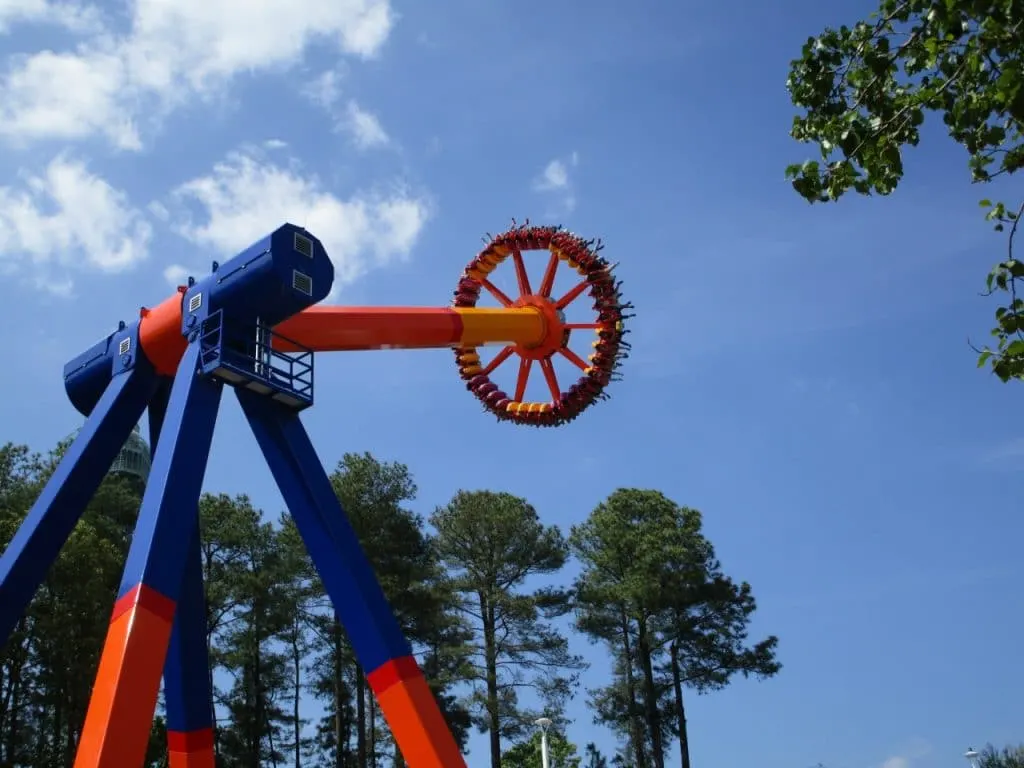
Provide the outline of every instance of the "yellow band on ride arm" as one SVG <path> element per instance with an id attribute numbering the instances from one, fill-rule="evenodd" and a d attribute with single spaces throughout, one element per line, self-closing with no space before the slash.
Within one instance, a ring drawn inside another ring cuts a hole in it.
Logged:
<path id="1" fill-rule="evenodd" d="M 540 311 L 531 307 L 513 308 L 465 308 L 457 307 L 452 310 L 460 315 L 463 329 L 459 346 L 470 347 L 499 343 L 519 345 L 525 347 L 537 346 L 545 340 L 546 326 L 544 318 Z"/>

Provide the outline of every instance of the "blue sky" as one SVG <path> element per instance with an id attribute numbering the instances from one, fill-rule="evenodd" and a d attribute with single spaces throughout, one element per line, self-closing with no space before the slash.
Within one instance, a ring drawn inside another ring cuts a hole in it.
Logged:
<path id="1" fill-rule="evenodd" d="M 363 449 L 410 465 L 420 486 L 418 509 L 426 514 L 460 488 L 504 489 L 527 497 L 547 521 L 569 528 L 618 486 L 654 487 L 700 510 L 728 573 L 751 582 L 760 605 L 755 632 L 778 634 L 784 670 L 778 678 L 688 700 L 692 756 L 697 767 L 953 768 L 968 745 L 1017 741 L 1017 694 L 1024 682 L 1017 656 L 1020 522 L 1015 493 L 1024 446 L 1017 405 L 1022 393 L 976 370 L 967 339 L 984 340 L 995 306 L 977 295 L 1005 244 L 983 224 L 961 151 L 939 133 L 907 156 L 908 182 L 890 199 L 811 208 L 782 179 L 783 166 L 811 154 L 788 138 L 787 64 L 822 26 L 857 20 L 871 7 L 863 2 L 699 5 L 653 0 L 643 4 L 439 1 L 136 0 L 107 5 L 14 0 L 0 4 L 0 266 L 5 280 L 0 318 L 12 333 L 13 376 L 0 403 L 2 438 L 46 449 L 80 423 L 62 392 L 61 365 L 143 305 L 161 301 L 175 279 L 234 253 L 287 220 L 306 225 L 325 242 L 339 269 L 337 303 L 444 305 L 485 231 L 501 231 L 515 215 L 602 237 L 636 308 L 633 354 L 612 397 L 566 429 L 537 431 L 495 424 L 462 387 L 448 352 L 368 353 L 318 359 L 318 405 L 305 420 L 326 462 Z M 217 430 L 207 489 L 249 493 L 273 514 L 282 505 L 234 402 L 229 402 Z M 592 726 L 581 695 L 572 708 L 571 739 L 611 747 L 610 736 Z M 603 653 L 580 640 L 593 685 L 607 673 Z M 475 737 L 470 765 L 483 764 L 484 741 Z"/>

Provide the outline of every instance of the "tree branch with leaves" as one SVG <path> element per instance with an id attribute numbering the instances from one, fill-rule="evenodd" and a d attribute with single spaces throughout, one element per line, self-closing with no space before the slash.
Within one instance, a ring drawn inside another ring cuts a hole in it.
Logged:
<path id="1" fill-rule="evenodd" d="M 812 203 L 837 201 L 849 190 L 862 195 L 892 194 L 904 176 L 903 150 L 920 142 L 922 126 L 929 112 L 940 114 L 950 137 L 966 150 L 971 182 L 983 184 L 1014 173 L 1024 165 L 1024 0 L 884 0 L 870 18 L 809 38 L 791 67 L 787 83 L 793 105 L 803 111 L 793 119 L 791 135 L 800 142 L 817 144 L 820 157 L 787 167 L 786 174 L 797 193 Z M 979 368 L 988 363 L 1002 381 L 1024 378 L 1024 300 L 1018 298 L 1017 281 L 1024 278 L 1024 265 L 1014 255 L 1014 240 L 1024 204 L 984 200 L 980 204 L 997 232 L 1008 230 L 1005 254 L 988 273 L 986 294 L 1006 293 L 1005 301 L 996 311 L 993 345 L 977 349 Z"/>

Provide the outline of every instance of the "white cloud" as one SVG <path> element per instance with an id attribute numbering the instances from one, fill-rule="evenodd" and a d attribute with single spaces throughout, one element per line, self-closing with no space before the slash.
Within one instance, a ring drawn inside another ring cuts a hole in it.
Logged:
<path id="1" fill-rule="evenodd" d="M 408 257 L 430 215 L 426 200 L 399 190 L 388 196 L 377 194 L 358 194 L 348 199 L 341 199 L 323 188 L 317 179 L 299 174 L 295 167 L 285 168 L 270 162 L 256 150 L 248 149 L 230 155 L 207 175 L 182 184 L 173 194 L 176 205 L 186 209 L 197 205 L 202 212 L 198 222 L 183 209 L 178 233 L 191 241 L 213 250 L 220 256 L 231 256 L 266 233 L 268 228 L 287 221 L 307 228 L 323 242 L 335 265 L 337 286 L 341 287 L 370 270 Z"/>
<path id="2" fill-rule="evenodd" d="M 342 91 L 340 84 L 341 76 L 337 70 L 327 70 L 303 87 L 302 93 L 305 98 L 328 113 L 334 122 L 337 130 L 349 134 L 354 145 L 361 150 L 384 147 L 390 144 L 390 138 L 376 115 L 360 106 L 356 101 L 351 99 L 341 109 Z"/>
<path id="3" fill-rule="evenodd" d="M 884 761 L 881 768 L 909 768 L 910 764 L 910 760 L 908 758 L 901 756 L 893 756 Z"/>
<path id="4" fill-rule="evenodd" d="M 130 29 L 126 35 L 97 34 L 73 50 L 60 53 L 45 51 L 15 60 L 0 81 L 0 135 L 12 139 L 80 139 L 90 135 L 103 135 L 118 148 L 132 150 L 141 146 L 137 124 L 142 117 L 157 115 L 197 96 L 213 98 L 236 74 L 285 69 L 301 60 L 307 46 L 315 40 L 327 40 L 342 54 L 363 58 L 374 57 L 386 41 L 396 18 L 388 0 L 296 0 L 288 4 L 275 0 L 134 0 L 130 7 Z M 36 3 L 40 0 L 0 0 L 0 10 L 9 4 Z M 24 19 L 28 11 L 8 12 L 8 19 Z M 32 12 L 35 18 L 46 18 L 46 7 Z"/>
<path id="5" fill-rule="evenodd" d="M 11 27 L 19 23 L 31 23 L 56 25 L 74 33 L 95 32 L 101 29 L 100 17 L 96 8 L 90 5 L 74 2 L 50 2 L 46 0 L 0 0 L 0 33 L 8 32 Z"/>
<path id="6" fill-rule="evenodd" d="M 141 141 L 133 117 L 121 106 L 128 87 L 128 76 L 124 61 L 117 53 L 94 48 L 73 53 L 60 54 L 44 51 L 20 60 L 0 83 L 0 136 L 19 141 L 46 138 L 66 141 L 80 139 L 93 135 L 102 135 L 119 149 L 134 150 L 141 148 Z"/>
<path id="7" fill-rule="evenodd" d="M 562 161 L 555 159 L 548 163 L 536 185 L 538 190 L 542 191 L 563 189 L 567 187 L 569 183 L 568 170 Z"/>
<path id="8" fill-rule="evenodd" d="M 185 266 L 178 264 L 171 264 L 163 270 L 163 277 L 173 287 L 184 284 L 189 275 L 189 271 Z"/>
<path id="9" fill-rule="evenodd" d="M 351 134 L 354 142 L 359 149 L 367 149 L 386 146 L 390 143 L 390 138 L 384 130 L 376 116 L 360 107 L 355 101 L 349 101 L 346 110 L 344 125 Z"/>
<path id="10" fill-rule="evenodd" d="M 66 293 L 71 287 L 66 269 L 96 269 L 110 273 L 127 270 L 146 257 L 153 230 L 139 211 L 130 205 L 125 194 L 89 170 L 85 164 L 59 155 L 47 167 L 42 175 L 23 175 L 23 184 L 17 188 L 0 186 L 0 261 L 10 268 L 15 260 L 23 270 L 27 257 L 30 280 L 59 293 Z"/>
<path id="11" fill-rule="evenodd" d="M 302 95 L 318 106 L 331 111 L 340 100 L 341 92 L 339 83 L 341 76 L 337 70 L 327 70 L 302 88 Z"/>
<path id="12" fill-rule="evenodd" d="M 576 205 L 576 198 L 570 172 L 570 167 L 577 167 L 579 160 L 578 154 L 574 151 L 565 159 L 557 158 L 550 161 L 535 180 L 533 184 L 534 190 L 551 196 L 556 203 L 553 215 L 558 215 L 572 212 Z"/>

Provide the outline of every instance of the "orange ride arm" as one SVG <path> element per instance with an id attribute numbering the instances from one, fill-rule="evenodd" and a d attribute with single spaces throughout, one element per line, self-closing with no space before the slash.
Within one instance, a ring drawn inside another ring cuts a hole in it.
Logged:
<path id="1" fill-rule="evenodd" d="M 492 343 L 514 344 L 529 347 L 541 344 L 547 334 L 546 322 L 541 312 L 531 307 L 511 308 L 432 308 L 405 307 L 381 308 L 330 306 L 315 306 L 304 310 L 275 327 L 274 332 L 285 338 L 275 338 L 274 348 L 282 352 L 299 351 L 297 345 L 316 351 L 349 351 L 398 348 L 403 349 L 476 346 Z"/>

